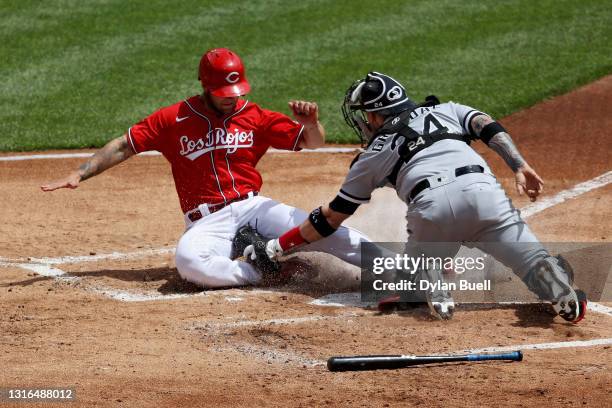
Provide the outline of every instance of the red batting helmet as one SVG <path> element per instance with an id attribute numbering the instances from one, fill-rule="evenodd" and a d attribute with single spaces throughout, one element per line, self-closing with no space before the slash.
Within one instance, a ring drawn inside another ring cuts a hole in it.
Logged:
<path id="1" fill-rule="evenodd" d="M 202 56 L 199 66 L 199 79 L 205 89 L 215 96 L 224 97 L 240 96 L 249 93 L 250 86 L 246 77 L 244 66 L 239 56 L 232 51 L 226 48 L 217 48 L 209 50 Z"/>

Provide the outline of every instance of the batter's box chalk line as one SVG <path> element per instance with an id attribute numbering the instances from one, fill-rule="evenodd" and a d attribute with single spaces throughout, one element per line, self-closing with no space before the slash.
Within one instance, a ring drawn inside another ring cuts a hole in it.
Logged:
<path id="1" fill-rule="evenodd" d="M 287 364 L 300 365 L 304 368 L 315 368 L 327 365 L 326 361 L 317 359 L 284 349 L 279 349 L 268 346 L 268 347 L 257 345 L 251 343 L 237 342 L 228 347 L 216 346 L 213 350 L 219 352 L 239 352 L 243 354 L 263 360 L 270 364 Z M 520 344 L 505 346 L 494 346 L 476 349 L 466 349 L 448 353 L 427 353 L 431 355 L 461 354 L 468 353 L 491 353 L 506 352 L 518 350 L 524 351 L 529 350 L 538 350 L 536 351 L 570 348 L 603 347 L 612 345 L 612 338 L 604 338 L 588 340 L 553 342 L 529 344 Z"/>
<path id="2" fill-rule="evenodd" d="M 242 301 L 244 296 L 260 296 L 263 294 L 276 292 L 258 289 L 242 290 L 239 292 L 241 297 L 235 295 L 235 289 L 223 291 L 189 293 L 161 294 L 155 291 L 145 292 L 131 291 L 97 285 L 88 285 L 81 286 L 84 290 L 104 296 L 116 300 L 126 302 L 136 302 L 159 301 L 216 295 L 224 297 L 224 299 L 230 302 Z M 84 282 L 83 278 L 77 276 L 73 276 L 62 270 L 53 266 L 56 262 L 49 264 L 23 263 L 14 263 L 0 262 L 0 267 L 17 267 L 31 271 L 41 276 L 50 277 L 58 281 L 71 282 Z"/>
<path id="3" fill-rule="evenodd" d="M 212 349 L 215 351 L 224 353 L 229 352 L 239 352 L 248 356 L 263 360 L 270 364 L 289 364 L 302 366 L 304 368 L 318 368 L 326 365 L 326 361 L 313 358 L 309 356 L 290 351 L 286 349 L 279 349 L 274 347 L 257 345 L 251 343 L 237 342 L 230 345 L 232 346 L 217 346 Z M 576 341 L 568 341 L 528 344 L 520 344 L 505 346 L 494 346 L 476 349 L 466 349 L 448 353 L 427 353 L 431 355 L 461 354 L 468 353 L 492 353 L 505 352 L 519 350 L 523 351 L 530 350 L 538 350 L 536 351 L 570 348 L 603 347 L 612 345 L 612 338 L 597 339 Z"/>
<path id="4" fill-rule="evenodd" d="M 360 317 L 368 314 L 362 313 L 348 312 L 334 315 L 314 315 L 291 317 L 267 319 L 262 320 L 254 319 L 252 320 L 248 319 L 236 321 L 225 322 L 197 323 L 189 328 L 193 330 L 202 330 L 218 334 L 224 331 L 233 329 L 249 327 L 275 326 L 290 325 L 295 325 L 312 322 L 331 321 L 341 319 L 346 320 L 355 317 Z"/>
<path id="5" fill-rule="evenodd" d="M 187 330 L 195 330 L 204 332 L 208 336 L 212 336 L 216 338 L 235 329 L 255 327 L 261 328 L 288 325 L 298 325 L 315 322 L 339 320 L 351 322 L 355 318 L 372 315 L 372 313 L 343 313 L 330 316 L 315 316 L 311 315 L 298 317 L 279 318 L 262 320 L 244 320 L 224 322 L 199 323 L 187 328 Z M 317 359 L 285 348 L 281 349 L 268 345 L 261 345 L 240 341 L 231 341 L 228 346 L 216 346 L 212 349 L 217 352 L 239 352 L 248 356 L 263 360 L 270 364 L 289 364 L 298 365 L 304 368 L 312 368 L 326 365 L 326 361 Z M 450 354 L 504 352 L 518 350 L 550 350 L 568 348 L 579 348 L 608 346 L 612 345 L 612 337 L 586 340 L 520 344 L 501 346 L 493 346 L 481 348 L 458 350 Z"/>

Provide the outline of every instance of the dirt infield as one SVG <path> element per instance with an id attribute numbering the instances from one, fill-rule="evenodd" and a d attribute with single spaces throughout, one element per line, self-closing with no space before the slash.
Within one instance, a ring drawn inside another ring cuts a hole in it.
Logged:
<path id="1" fill-rule="evenodd" d="M 450 322 L 433 321 L 424 309 L 383 316 L 368 307 L 312 304 L 324 295 L 358 291 L 358 271 L 326 256 L 300 256 L 285 267 L 305 270 L 285 286 L 206 291 L 181 281 L 174 267 L 173 248 L 184 226 L 168 164 L 160 156 L 140 156 L 86 182 L 76 191 L 39 192 L 39 184 L 76 167 L 84 159 L 0 161 L 1 199 L 0 274 L 0 388 L 70 387 L 76 389 L 77 406 L 435 406 L 604 406 L 612 403 L 612 303 L 601 305 L 608 314 L 591 311 L 585 321 L 575 326 L 547 314 L 541 306 L 530 305 L 494 308 L 464 305 Z M 567 95 L 547 101 L 502 120 L 529 161 L 546 181 L 544 200 L 612 170 L 612 75 Z M 267 154 L 259 166 L 265 181 L 262 194 L 308 210 L 332 198 L 353 156 L 348 153 Z M 533 214 L 528 221 L 541 240 L 612 242 L 612 186 L 602 186 Z M 383 372 L 329 373 L 323 364 L 330 355 L 373 354 L 428 354 L 510 346 L 525 349 L 522 363 L 478 363 L 441 365 Z M 378 240 L 400 240 L 404 238 L 403 207 L 390 191 L 379 191 L 371 205 L 361 208 L 352 224 Z M 530 204 L 512 190 L 512 174 L 486 147 L 478 146 L 519 208 Z"/>

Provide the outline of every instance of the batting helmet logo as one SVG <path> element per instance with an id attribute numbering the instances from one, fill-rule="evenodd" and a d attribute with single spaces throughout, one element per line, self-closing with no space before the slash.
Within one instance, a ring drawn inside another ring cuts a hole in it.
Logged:
<path id="1" fill-rule="evenodd" d="M 378 112 L 384 116 L 398 113 L 404 110 L 414 108 L 416 105 L 409 98 L 406 94 L 405 88 L 398 81 L 387 75 L 374 71 L 369 73 L 363 81 L 363 85 L 359 91 L 360 106 L 354 107 L 366 111 L 373 111 Z"/>
<path id="2" fill-rule="evenodd" d="M 240 77 L 239 78 L 239 73 L 235 71 L 234 71 L 230 73 L 225 78 L 227 82 L 233 84 L 239 81 Z"/>
<path id="3" fill-rule="evenodd" d="M 389 101 L 393 101 L 398 99 L 402 97 L 402 91 L 400 87 L 398 86 L 393 86 L 387 93 L 387 98 Z"/>
<path id="4" fill-rule="evenodd" d="M 231 97 L 244 95 L 250 92 L 250 86 L 246 77 L 244 66 L 239 56 L 232 51 L 226 48 L 210 49 L 202 56 L 199 66 L 199 78 L 204 88 L 213 95 L 220 97 Z"/>

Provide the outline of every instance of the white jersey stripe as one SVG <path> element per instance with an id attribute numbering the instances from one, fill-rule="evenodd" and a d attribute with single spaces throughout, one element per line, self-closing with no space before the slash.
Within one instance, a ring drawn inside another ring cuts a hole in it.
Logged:
<path id="1" fill-rule="evenodd" d="M 227 203 L 227 199 L 223 192 L 220 184 L 220 180 L 216 171 L 214 157 L 214 148 L 210 153 L 211 161 L 213 172 L 215 176 L 219 191 L 222 197 L 223 197 L 224 203 Z M 201 117 L 207 121 L 209 126 L 209 132 L 213 130 L 211 122 L 207 117 L 198 111 L 186 100 L 184 100 L 187 106 L 197 115 Z"/>
<path id="2" fill-rule="evenodd" d="M 131 131 L 131 126 L 128 130 L 128 137 L 127 137 L 133 151 L 137 154 L 139 153 L 135 147 L 132 136 Z"/>
<path id="3" fill-rule="evenodd" d="M 233 190 L 237 193 L 237 198 L 241 196 L 240 192 L 236 189 L 235 179 L 231 170 L 228 158 L 229 150 L 226 150 L 226 152 L 225 159 L 228 171 L 232 180 L 232 186 Z M 223 123 L 224 124 L 224 128 L 226 135 L 228 132 L 227 125 L 226 125 L 228 120 L 233 117 L 240 113 L 243 109 L 244 110 L 248 103 L 248 99 L 241 108 L 236 112 L 226 118 Z"/>
<path id="4" fill-rule="evenodd" d="M 472 135 L 471 131 L 472 130 L 470 124 L 472 119 L 477 116 L 480 115 L 485 115 L 484 113 L 477 110 L 473 110 L 468 113 L 464 119 L 462 124 L 464 131 L 468 134 Z"/>
<path id="5" fill-rule="evenodd" d="M 462 129 L 469 133 L 469 123 L 471 120 L 472 114 L 477 111 L 475 110 L 470 110 L 462 122 Z"/>
<path id="6" fill-rule="evenodd" d="M 357 204 L 364 204 L 369 203 L 370 199 L 358 199 L 346 194 L 341 190 L 336 194 L 340 197 L 350 202 Z"/>
<path id="7" fill-rule="evenodd" d="M 292 150 L 295 151 L 298 147 L 299 142 L 302 137 L 303 132 L 304 130 L 304 126 L 302 125 L 297 136 L 293 147 Z"/>
<path id="8" fill-rule="evenodd" d="M 233 190 L 237 193 L 237 197 L 239 197 L 241 196 L 240 192 L 236 189 L 235 180 L 232 173 L 229 162 L 228 157 L 228 151 L 226 150 L 225 160 L 228 171 L 232 180 L 232 186 Z"/>

